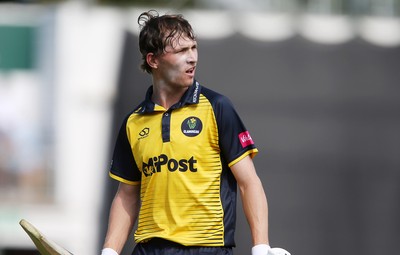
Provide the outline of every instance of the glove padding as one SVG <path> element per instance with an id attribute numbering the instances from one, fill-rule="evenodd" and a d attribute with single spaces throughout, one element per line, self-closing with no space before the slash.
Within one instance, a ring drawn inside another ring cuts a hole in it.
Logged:
<path id="1" fill-rule="evenodd" d="M 271 248 L 269 245 L 265 244 L 261 244 L 254 246 L 252 249 L 252 255 L 291 255 L 289 252 L 281 248 Z"/>
<path id="2" fill-rule="evenodd" d="M 104 248 L 102 251 L 101 255 L 118 255 L 118 253 L 114 250 L 110 248 Z"/>
<path id="3" fill-rule="evenodd" d="M 289 252 L 284 249 L 280 248 L 270 248 L 268 251 L 267 255 L 292 255 Z"/>

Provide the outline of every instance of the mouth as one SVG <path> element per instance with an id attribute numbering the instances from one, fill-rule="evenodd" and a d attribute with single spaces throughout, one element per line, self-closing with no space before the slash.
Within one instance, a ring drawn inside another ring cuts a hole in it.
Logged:
<path id="1" fill-rule="evenodd" d="M 192 67 L 188 69 L 187 69 L 185 73 L 192 76 L 194 75 L 196 66 L 194 66 Z"/>

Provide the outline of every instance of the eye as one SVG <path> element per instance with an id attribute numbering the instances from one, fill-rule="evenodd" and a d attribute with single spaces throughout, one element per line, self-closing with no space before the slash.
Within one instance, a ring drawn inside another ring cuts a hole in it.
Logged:
<path id="1" fill-rule="evenodd" d="M 190 48 L 182 48 L 179 52 L 183 53 L 188 52 Z"/>

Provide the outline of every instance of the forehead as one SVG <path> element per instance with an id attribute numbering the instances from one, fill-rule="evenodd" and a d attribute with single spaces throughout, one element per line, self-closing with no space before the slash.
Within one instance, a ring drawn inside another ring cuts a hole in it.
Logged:
<path id="1" fill-rule="evenodd" d="M 166 38 L 165 44 L 165 48 L 171 49 L 175 49 L 180 48 L 189 47 L 196 44 L 197 43 L 196 40 L 195 40 L 184 34 L 177 34 L 172 37 L 168 38 Z"/>

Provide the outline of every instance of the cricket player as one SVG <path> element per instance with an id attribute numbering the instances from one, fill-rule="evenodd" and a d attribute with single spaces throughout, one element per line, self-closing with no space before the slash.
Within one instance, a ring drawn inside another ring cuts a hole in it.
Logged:
<path id="1" fill-rule="evenodd" d="M 138 226 L 135 232 L 135 247 L 132 255 L 168 255 L 233 254 L 236 213 L 237 186 L 240 192 L 244 211 L 250 227 L 253 245 L 251 255 L 290 254 L 279 248 L 271 249 L 269 245 L 268 228 L 268 209 L 266 196 L 252 160 L 258 151 L 250 134 L 244 125 L 231 103 L 226 97 L 203 86 L 195 78 L 198 56 L 198 46 L 191 25 L 180 15 L 159 15 L 154 10 L 140 14 L 138 21 L 141 28 L 139 38 L 139 45 L 143 60 L 141 68 L 152 76 L 152 85 L 148 89 L 143 102 L 126 117 L 122 124 L 115 147 L 109 176 L 120 182 L 110 210 L 108 228 L 102 255 L 120 254 L 136 221 Z"/>

